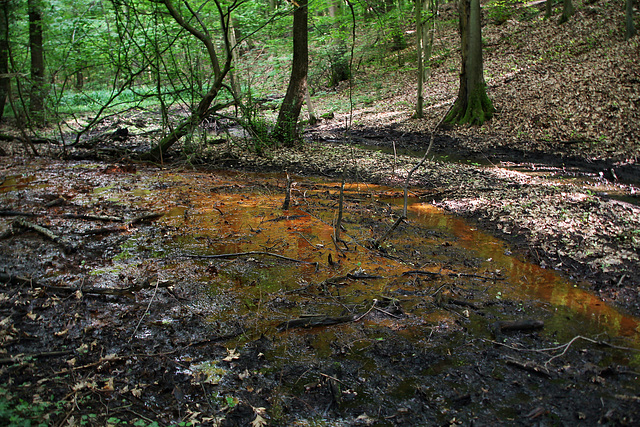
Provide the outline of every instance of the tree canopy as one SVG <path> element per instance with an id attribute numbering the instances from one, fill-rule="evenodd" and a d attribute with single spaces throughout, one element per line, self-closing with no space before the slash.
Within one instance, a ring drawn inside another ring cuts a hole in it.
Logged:
<path id="1" fill-rule="evenodd" d="M 553 7 L 498 0 L 459 2 L 474 5 L 459 12 L 455 2 L 447 4 L 397 1 L 349 2 L 322 1 L 303 3 L 296 2 L 225 0 L 212 1 L 124 0 L 98 2 L 91 0 L 13 0 L 2 2 L 0 33 L 0 106 L 5 120 L 13 120 L 16 126 L 37 135 L 39 126 L 53 123 L 64 144 L 77 144 L 84 140 L 103 118 L 138 109 L 161 113 L 160 131 L 146 157 L 158 161 L 177 141 L 191 137 L 202 122 L 217 117 L 231 118 L 252 136 L 251 148 L 260 151 L 267 146 L 297 140 L 302 102 L 311 103 L 314 95 L 364 84 L 359 73 L 378 66 L 381 70 L 416 68 L 415 117 L 422 117 L 424 108 L 429 108 L 429 100 L 423 98 L 423 87 L 429 86 L 429 70 L 451 54 L 453 48 L 439 39 L 443 28 L 461 25 L 462 63 L 457 66 L 461 74 L 458 101 L 446 120 L 453 123 L 481 124 L 492 117 L 494 109 L 482 64 L 482 50 L 486 47 L 480 31 L 483 25 L 508 25 L 509 19 L 544 22 L 540 18 L 552 16 Z M 635 33 L 632 1 L 620 8 L 620 30 L 630 39 Z M 571 27 L 570 17 L 583 6 L 568 1 L 563 4 L 560 21 Z M 468 11 L 483 8 L 487 20 L 469 19 Z M 309 11 L 307 24 L 294 24 L 302 11 Z M 367 94 L 355 102 L 367 103 Z M 279 118 L 267 113 L 279 109 Z M 303 55 L 302 44 L 309 53 Z M 499 105 L 504 100 L 492 99 Z"/>

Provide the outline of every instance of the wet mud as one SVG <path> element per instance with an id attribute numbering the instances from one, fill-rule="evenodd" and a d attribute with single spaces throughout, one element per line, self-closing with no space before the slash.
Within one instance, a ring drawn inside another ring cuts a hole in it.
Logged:
<path id="1" fill-rule="evenodd" d="M 632 425 L 640 419 L 638 400 L 640 349 L 638 319 L 601 300 L 582 284 L 524 259 L 508 244 L 478 229 L 476 225 L 425 202 L 418 189 L 412 192 L 407 217 L 387 238 L 375 245 L 403 211 L 399 189 L 351 181 L 344 188 L 341 232 L 336 242 L 335 228 L 340 206 L 340 183 L 307 176 L 292 176 L 290 209 L 281 209 L 287 184 L 285 173 L 259 174 L 215 170 L 199 171 L 90 162 L 2 159 L 0 233 L 1 382 L 12 412 L 51 425 L 189 425 L 490 425 L 611 424 Z M 42 410 L 36 414 L 17 407 L 20 400 Z"/>

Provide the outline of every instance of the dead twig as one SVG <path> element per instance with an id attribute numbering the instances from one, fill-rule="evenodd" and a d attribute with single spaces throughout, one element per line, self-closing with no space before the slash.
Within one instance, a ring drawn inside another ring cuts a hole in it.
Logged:
<path id="1" fill-rule="evenodd" d="M 368 311 L 357 317 L 354 321 L 356 322 L 360 320 L 370 313 L 375 307 L 378 301 L 378 300 L 374 298 L 372 306 L 370 307 Z"/>
<path id="2" fill-rule="evenodd" d="M 506 362 L 508 364 L 533 373 L 543 376 L 547 378 L 552 378 L 551 372 L 544 366 L 539 365 L 532 361 L 527 361 L 523 362 L 512 358 L 508 358 Z"/>
<path id="3" fill-rule="evenodd" d="M 415 171 L 421 167 L 424 164 L 433 145 L 435 132 L 442 124 L 454 105 L 453 103 L 440 120 L 435 126 L 431 132 L 430 138 L 430 142 L 426 151 L 420 162 L 409 171 L 406 178 L 404 188 L 404 195 L 403 216 L 407 218 L 408 202 L 408 188 L 411 177 Z"/>
<path id="4" fill-rule="evenodd" d="M 130 338 L 129 337 L 129 342 L 131 342 L 144 318 L 148 313 L 151 305 L 153 301 L 154 300 L 158 290 L 159 280 L 156 280 L 156 284 L 153 295 L 152 296 L 145 310 L 145 311 L 140 318 Z"/>
<path id="5" fill-rule="evenodd" d="M 287 172 L 286 177 L 287 181 L 286 186 L 286 191 L 285 198 L 283 203 L 282 210 L 287 210 L 289 209 L 291 194 L 291 187 L 292 181 L 290 178 L 289 174 Z"/>
<path id="6" fill-rule="evenodd" d="M 335 242 L 339 242 L 343 242 L 340 237 L 341 226 L 343 214 L 344 189 L 345 183 L 345 173 L 343 170 L 341 186 L 340 189 L 339 198 L 338 215 L 334 229 L 334 236 Z M 336 243 L 336 248 L 338 244 Z"/>
<path id="7" fill-rule="evenodd" d="M 596 340 L 582 336 L 576 336 L 568 342 L 562 345 L 555 347 L 546 349 L 542 349 L 538 351 L 554 351 L 562 349 L 563 351 L 559 354 L 552 357 L 545 362 L 545 367 L 549 364 L 554 360 L 559 357 L 563 356 L 574 342 L 580 339 L 599 345 L 601 345 L 616 349 L 628 351 L 640 351 L 639 349 L 630 348 L 626 347 L 618 346 L 602 341 Z"/>

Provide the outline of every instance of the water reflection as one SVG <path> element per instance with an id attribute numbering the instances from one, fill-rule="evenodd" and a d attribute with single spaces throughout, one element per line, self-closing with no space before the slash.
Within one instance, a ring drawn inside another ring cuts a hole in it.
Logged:
<path id="1" fill-rule="evenodd" d="M 432 227 L 446 229 L 458 237 L 458 244 L 468 250 L 475 251 L 481 258 L 486 260 L 482 267 L 487 270 L 499 270 L 506 280 L 492 288 L 492 291 L 516 299 L 537 299 L 550 303 L 555 314 L 547 322 L 546 330 L 555 333 L 571 329 L 571 323 L 575 323 L 577 329 L 585 333 L 587 328 L 594 332 L 603 331 L 615 336 L 624 336 L 638 339 L 638 319 L 624 314 L 604 302 L 593 294 L 579 287 L 576 283 L 566 279 L 556 272 L 522 260 L 508 254 L 508 249 L 505 243 L 472 227 L 465 221 L 430 205 L 417 203 L 410 206 L 412 217 Z M 561 334 L 569 338 L 574 332 Z"/>

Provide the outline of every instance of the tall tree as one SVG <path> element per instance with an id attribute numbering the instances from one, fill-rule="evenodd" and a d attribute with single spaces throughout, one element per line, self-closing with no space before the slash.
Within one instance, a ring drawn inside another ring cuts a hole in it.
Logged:
<path id="1" fill-rule="evenodd" d="M 461 37 L 461 53 L 462 59 L 461 63 L 460 84 L 458 95 L 454 105 L 445 118 L 445 122 L 455 124 L 466 124 L 479 125 L 492 117 L 494 110 L 492 103 L 486 93 L 486 86 L 483 74 L 481 22 L 480 0 L 459 0 L 459 26 Z"/>
<path id="2" fill-rule="evenodd" d="M 293 57 L 291 74 L 287 91 L 279 112 L 278 118 L 272 134 L 273 138 L 281 142 L 286 146 L 293 146 L 297 141 L 297 123 L 305 95 L 307 82 L 308 64 L 308 15 L 307 0 L 303 0 L 297 3 L 298 7 L 294 10 L 293 21 Z"/>
<path id="3" fill-rule="evenodd" d="M 416 17 L 416 37 L 418 64 L 417 97 L 415 118 L 423 118 L 423 105 L 424 101 L 423 92 L 423 84 L 427 77 L 427 69 L 424 63 L 429 60 L 433 44 L 438 6 L 438 0 L 417 0 L 415 9 Z M 422 17 L 424 5 L 427 1 L 429 6 L 429 24 L 427 27 Z"/>
<path id="4" fill-rule="evenodd" d="M 626 0 L 626 24 L 625 39 L 628 40 L 636 35 L 636 29 L 634 24 L 633 15 L 633 0 Z"/>
<path id="5" fill-rule="evenodd" d="M 424 67 L 424 49 L 423 40 L 424 42 L 423 33 L 424 23 L 422 18 L 423 0 L 416 0 L 415 12 L 416 26 L 416 35 L 417 57 L 418 62 L 417 96 L 415 118 L 421 118 L 424 116 L 423 109 L 424 96 L 423 95 Z"/>
<path id="6" fill-rule="evenodd" d="M 6 102 L 10 89 L 10 78 L 8 77 L 9 69 L 9 18 L 9 8 L 8 1 L 1 1 L 0 4 L 0 80 L 0 120 L 2 120 Z"/>
<path id="7" fill-rule="evenodd" d="M 41 0 L 28 0 L 29 39 L 31 74 L 31 85 L 29 110 L 32 120 L 37 124 L 43 124 L 45 119 L 44 103 L 45 97 L 45 87 L 44 82 L 45 70 L 43 40 L 42 9 L 42 4 Z"/>

